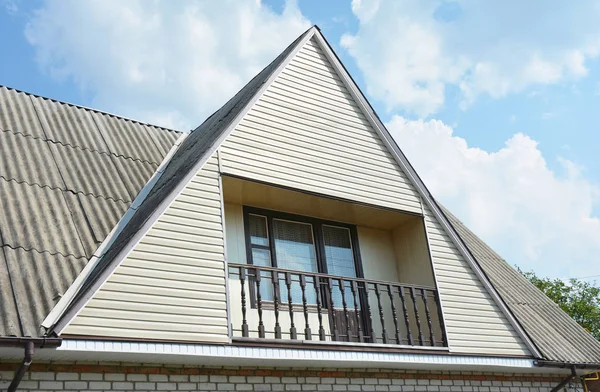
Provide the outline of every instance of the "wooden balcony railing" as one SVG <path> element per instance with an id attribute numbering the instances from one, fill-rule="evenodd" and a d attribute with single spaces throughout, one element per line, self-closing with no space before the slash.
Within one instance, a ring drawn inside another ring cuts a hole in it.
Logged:
<path id="1" fill-rule="evenodd" d="M 363 343 L 414 346 L 447 347 L 437 291 L 429 287 L 282 269 L 244 264 L 233 264 L 229 263 L 229 281 L 230 311 L 234 338 L 246 338 Z"/>

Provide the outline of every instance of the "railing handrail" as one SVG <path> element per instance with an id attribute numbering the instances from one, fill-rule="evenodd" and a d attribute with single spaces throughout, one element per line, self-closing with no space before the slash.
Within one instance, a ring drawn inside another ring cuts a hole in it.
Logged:
<path id="1" fill-rule="evenodd" d="M 342 276 L 296 270 L 295 270 L 264 266 L 258 266 L 253 264 L 228 262 L 228 267 L 252 269 L 275 272 L 309 276 L 320 278 L 333 279 L 341 279 L 345 281 L 353 281 L 363 283 L 383 285 L 391 285 L 397 287 L 402 287 L 418 289 L 422 289 L 435 292 L 438 290 L 435 287 L 396 282 L 376 280 L 372 279 L 361 278 Z"/>

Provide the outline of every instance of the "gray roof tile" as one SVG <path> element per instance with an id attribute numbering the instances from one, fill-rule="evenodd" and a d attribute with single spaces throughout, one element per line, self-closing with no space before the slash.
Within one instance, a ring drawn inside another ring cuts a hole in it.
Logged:
<path id="1" fill-rule="evenodd" d="M 14 181 L 6 181 L 0 177 L 0 203 L 4 209 L 0 215 L 0 229 L 5 244 L 13 248 L 35 249 L 39 252 L 59 253 L 65 255 L 72 255 L 80 257 L 85 255 L 84 251 L 62 191 L 36 185 L 20 184 Z"/>
<path id="2" fill-rule="evenodd" d="M 155 126 L 146 125 L 145 127 L 150 135 L 159 151 L 161 157 L 161 161 L 167 154 L 170 150 L 177 139 L 180 135 L 173 132 L 166 132 L 162 129 Z"/>
<path id="3" fill-rule="evenodd" d="M 159 164 L 162 160 L 164 156 L 160 152 L 149 132 L 148 128 L 132 121 L 120 119 L 113 116 L 94 113 L 93 116 L 111 152 L 116 155 L 141 160 L 153 162 Z"/>
<path id="4" fill-rule="evenodd" d="M 15 90 L 0 86 L 0 129 L 6 131 L 11 131 L 15 133 L 21 133 L 25 135 L 32 135 L 37 137 L 44 138 L 45 136 L 29 95 Z"/>
<path id="5" fill-rule="evenodd" d="M 111 154 L 111 160 L 115 165 L 123 182 L 128 191 L 131 200 L 135 199 L 135 198 L 141 189 L 155 172 L 159 165 L 154 163 L 115 156 Z"/>
<path id="6" fill-rule="evenodd" d="M 53 142 L 88 150 L 108 153 L 109 149 L 100 132 L 98 127 L 94 121 L 90 110 L 82 109 L 72 105 L 45 98 L 31 96 L 31 98 L 47 138 Z"/>
<path id="7" fill-rule="evenodd" d="M 51 144 L 50 146 L 68 189 L 76 193 L 90 194 L 96 196 L 100 196 L 117 200 L 129 201 L 133 200 L 124 181 L 121 179 L 121 175 L 114 163 L 113 159 L 118 160 L 123 158 L 116 157 L 103 153 L 75 148 L 58 144 Z"/>
<path id="8" fill-rule="evenodd" d="M 2 250 L 11 280 L 17 306 L 19 310 L 23 336 L 39 336 L 41 322 L 64 293 L 88 261 L 84 258 L 76 258 L 71 256 L 53 255 L 20 249 L 14 249 L 4 246 Z"/>
<path id="9" fill-rule="evenodd" d="M 64 189 L 65 186 L 51 152 L 48 143 L 42 139 L 20 134 L 16 134 L 11 131 L 0 131 L 0 177 L 18 182 L 25 182 L 29 184 L 38 184 L 54 188 Z"/>

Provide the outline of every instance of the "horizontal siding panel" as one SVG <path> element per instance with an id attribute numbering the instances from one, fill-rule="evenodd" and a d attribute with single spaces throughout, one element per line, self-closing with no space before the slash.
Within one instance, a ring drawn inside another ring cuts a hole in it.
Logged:
<path id="1" fill-rule="evenodd" d="M 82 326 L 72 325 L 69 330 L 69 334 L 76 335 L 84 335 L 101 336 L 119 338 L 125 336 L 137 339 L 149 339 L 169 341 L 185 341 L 223 343 L 228 343 L 228 339 L 227 332 L 211 333 L 183 333 L 175 331 L 152 331 L 135 329 L 120 327 L 114 328 L 99 326 Z"/>
<path id="2" fill-rule="evenodd" d="M 150 322 L 130 319 L 129 320 L 112 318 L 102 317 L 103 322 L 101 326 L 113 328 L 128 328 L 140 330 L 151 330 L 175 332 L 210 333 L 212 334 L 223 333 L 227 334 L 226 320 L 220 325 L 207 325 L 188 323 L 179 323 L 166 321 L 162 322 L 154 321 Z M 81 315 L 77 319 L 75 325 L 83 326 L 85 325 L 92 326 L 96 326 L 98 318 Z"/>
<path id="3" fill-rule="evenodd" d="M 325 193 L 331 196 L 358 201 L 373 205 L 398 209 L 416 213 L 420 213 L 421 209 L 418 201 L 408 203 L 408 202 L 399 203 L 397 199 L 390 200 L 389 197 L 386 201 L 382 196 L 376 198 L 372 195 L 358 195 L 355 193 L 351 193 L 349 188 L 337 187 L 333 185 L 329 185 L 327 190 L 323 190 L 323 183 L 317 180 L 303 179 L 301 183 L 298 177 L 287 175 L 266 168 L 254 167 L 247 163 L 243 164 L 239 164 L 234 160 L 226 159 L 226 155 L 222 154 L 224 165 L 227 165 L 226 173 L 244 177 L 248 177 L 251 170 L 251 178 L 260 181 L 275 183 L 293 188 L 299 188 L 310 192 L 321 193 Z"/>
<path id="4" fill-rule="evenodd" d="M 108 290 L 112 288 L 122 289 L 120 285 L 113 285 L 108 287 L 104 287 L 101 291 L 97 293 L 94 299 L 121 301 L 138 305 L 141 307 L 146 306 L 163 305 L 167 307 L 171 307 L 175 310 L 185 307 L 193 311 L 196 309 L 208 309 L 220 312 L 227 312 L 222 306 L 219 301 L 182 297 L 170 297 L 159 295 Z"/>
<path id="5" fill-rule="evenodd" d="M 111 337 L 193 341 L 211 343 L 222 343 L 228 341 L 225 282 L 224 245 L 218 163 L 215 158 L 211 158 L 145 235 L 139 243 L 66 330 L 65 334 L 106 336 Z"/>
<path id="6" fill-rule="evenodd" d="M 208 317 L 222 319 L 227 317 L 226 310 L 218 309 L 183 306 L 174 306 L 171 304 L 165 305 L 150 303 L 139 303 L 139 299 L 131 302 L 119 298 L 107 299 L 102 299 L 96 298 L 94 305 L 98 306 L 98 309 L 106 309 L 118 306 L 118 308 L 124 311 L 155 313 L 163 315 L 184 315 Z M 84 311 L 90 311 L 87 307 Z M 93 310 L 97 308 L 89 308 Z"/>
<path id="7" fill-rule="evenodd" d="M 192 315 L 177 313 L 146 312 L 139 310 L 132 309 L 126 310 L 122 308 L 117 310 L 113 309 L 108 309 L 88 307 L 80 313 L 83 317 L 96 318 L 119 319 L 117 320 L 145 321 L 165 323 L 186 324 L 208 326 L 222 326 L 226 322 L 226 314 L 222 317 L 217 317 Z M 119 306 L 115 303 L 105 303 L 112 307 Z"/>
<path id="8" fill-rule="evenodd" d="M 347 183 L 351 183 L 354 190 L 365 192 L 373 192 L 373 177 L 369 180 L 368 176 L 364 175 L 357 175 L 354 171 L 340 168 L 333 165 L 322 163 L 318 160 L 313 160 L 306 156 L 303 159 L 297 156 L 302 154 L 288 151 L 284 154 L 276 149 L 272 149 L 267 145 L 263 145 L 262 149 L 257 147 L 251 146 L 247 139 L 243 138 L 231 138 L 238 143 L 235 147 L 230 147 L 227 153 L 243 159 L 252 159 L 252 155 L 262 153 L 264 158 L 261 166 L 270 167 L 281 166 L 280 171 L 289 174 L 293 174 L 293 170 L 282 165 L 283 161 L 287 165 L 292 164 L 297 168 L 301 168 L 302 172 L 309 178 L 317 180 L 327 178 L 333 183 L 344 187 Z M 375 178 L 379 186 L 378 193 L 392 198 L 400 196 L 397 188 L 398 184 L 392 184 L 379 178 Z M 416 195 L 409 190 L 406 194 L 409 201 L 414 200 Z M 229 159 L 236 159 L 232 157 L 226 157 Z"/>

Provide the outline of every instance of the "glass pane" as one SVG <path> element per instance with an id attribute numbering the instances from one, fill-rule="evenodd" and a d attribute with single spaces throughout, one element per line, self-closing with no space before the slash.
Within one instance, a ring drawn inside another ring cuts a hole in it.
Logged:
<path id="1" fill-rule="evenodd" d="M 308 272 L 318 272 L 312 225 L 305 223 L 274 219 L 273 226 L 277 264 L 279 268 Z M 302 293 L 299 281 L 299 275 L 292 274 L 292 283 L 290 289 L 293 303 L 302 304 Z M 281 299 L 284 304 L 288 302 L 288 291 L 284 281 L 280 281 L 281 293 Z M 312 304 L 316 303 L 316 297 L 313 289 L 307 288 L 306 292 L 307 302 Z"/>
<path id="2" fill-rule="evenodd" d="M 324 225 L 323 228 L 323 236 L 327 269 L 329 274 L 334 275 L 348 277 L 356 277 L 356 269 L 350 235 L 350 230 L 346 228 Z M 349 281 L 344 281 L 344 295 L 347 305 L 350 309 L 354 309 L 354 301 Z M 342 307 L 343 301 L 342 302 L 341 291 L 337 281 L 333 290 L 333 299 L 334 307 L 338 308 Z"/>
<path id="3" fill-rule="evenodd" d="M 252 251 L 252 264 L 259 266 L 263 266 L 270 267 L 271 265 L 271 260 L 270 251 L 265 249 L 261 249 L 253 248 Z"/>
<path id="4" fill-rule="evenodd" d="M 250 239 L 252 245 L 256 245 L 269 246 L 267 223 L 266 217 L 262 216 L 249 214 L 248 217 L 249 223 Z"/>

